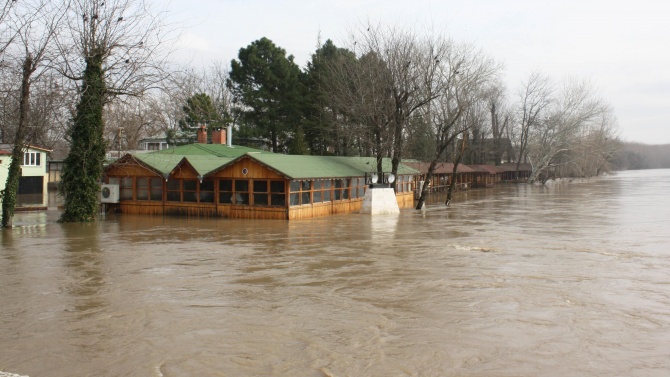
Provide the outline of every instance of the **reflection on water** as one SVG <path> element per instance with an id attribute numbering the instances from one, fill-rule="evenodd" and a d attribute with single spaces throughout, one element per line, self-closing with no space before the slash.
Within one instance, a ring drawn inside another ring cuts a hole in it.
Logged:
<path id="1" fill-rule="evenodd" d="M 16 214 L 15 227 L 0 234 L 0 343 L 12 346 L 0 348 L 0 369 L 35 376 L 182 376 L 186 375 L 351 376 L 403 375 L 418 376 L 666 376 L 670 370 L 670 285 L 668 281 L 670 238 L 667 233 L 670 210 L 666 197 L 670 171 L 628 172 L 590 182 L 548 186 L 510 185 L 460 192 L 448 209 L 437 195 L 425 211 L 403 210 L 399 216 L 346 215 L 290 222 L 109 215 L 96 224 L 57 224 L 58 211 Z"/>

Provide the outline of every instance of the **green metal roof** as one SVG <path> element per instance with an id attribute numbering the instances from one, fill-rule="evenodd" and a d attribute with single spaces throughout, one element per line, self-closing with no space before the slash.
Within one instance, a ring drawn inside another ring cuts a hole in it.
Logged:
<path id="1" fill-rule="evenodd" d="M 179 164 L 184 157 L 185 156 L 179 155 L 166 155 L 158 153 L 139 153 L 133 155 L 134 158 L 144 163 L 155 170 L 162 174 L 169 174 L 177 164 Z"/>
<path id="2" fill-rule="evenodd" d="M 221 157 L 236 158 L 245 154 L 250 153 L 269 154 L 272 152 L 267 152 L 252 148 L 240 146 L 234 146 L 230 147 L 224 144 L 209 144 L 195 143 L 193 144 L 184 145 L 153 152 L 151 154 L 172 154 L 186 156 L 192 156 L 196 155 Z"/>
<path id="3" fill-rule="evenodd" d="M 199 175 L 204 176 L 218 171 L 242 158 L 251 158 L 284 176 L 290 179 L 307 179 L 349 177 L 359 177 L 376 171 L 376 158 L 370 157 L 309 156 L 276 154 L 245 147 L 208 144 L 191 144 L 149 153 L 139 153 L 132 156 L 161 174 L 168 175 L 185 159 L 196 171 Z M 398 174 L 419 174 L 419 171 L 402 164 L 398 167 Z M 383 159 L 382 167 L 385 172 L 391 172 L 391 159 Z"/>
<path id="4" fill-rule="evenodd" d="M 233 158 L 225 157 L 218 157 L 214 158 L 210 155 L 182 155 L 174 154 L 151 153 L 147 154 L 136 154 L 134 157 L 162 174 L 169 174 L 185 159 L 200 175 L 204 176 L 233 160 Z"/>
<path id="5" fill-rule="evenodd" d="M 326 156 L 285 155 L 277 154 L 259 154 L 249 156 L 254 159 L 288 177 L 292 179 L 326 178 L 333 177 L 356 177 L 365 175 L 365 173 L 371 173 L 376 171 L 376 158 L 372 157 L 348 157 Z M 417 174 L 420 172 L 401 164 L 398 170 L 398 174 Z M 385 172 L 391 172 L 391 159 L 384 159 L 382 165 Z"/>

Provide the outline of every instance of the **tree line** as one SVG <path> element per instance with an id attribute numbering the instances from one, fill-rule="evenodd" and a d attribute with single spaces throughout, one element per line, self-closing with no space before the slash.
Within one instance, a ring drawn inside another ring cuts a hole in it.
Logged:
<path id="1" fill-rule="evenodd" d="M 215 62 L 203 69 L 178 66 L 168 60 L 174 34 L 160 10 L 152 10 L 144 0 L 71 0 L 66 2 L 42 0 L 4 1 L 0 16 L 0 102 L 0 141 L 14 145 L 13 153 L 20 157 L 25 144 L 40 145 L 67 152 L 61 187 L 66 202 L 61 221 L 94 221 L 97 210 L 97 193 L 106 150 L 134 150 L 141 138 L 164 133 L 173 144 L 194 141 L 196 128 L 203 125 L 211 129 L 234 126 L 235 143 L 263 147 L 278 153 L 377 157 L 376 172 L 381 173 L 381 158 L 391 158 L 393 174 L 403 159 L 417 159 L 430 162 L 429 176 L 440 161 L 471 164 L 531 163 L 531 180 L 543 182 L 553 177 L 592 176 L 609 171 L 620 146 L 613 110 L 588 81 L 576 79 L 558 81 L 534 71 L 511 92 L 502 81 L 503 65 L 472 44 L 461 43 L 442 34 L 420 34 L 413 30 L 392 25 L 365 23 L 340 47 L 331 40 L 320 42 L 304 68 L 299 66 L 292 55 L 266 37 L 241 48 L 232 62 Z M 15 193 L 18 182 L 18 164 L 11 170 L 3 202 L 3 226 L 11 226 Z"/>
<path id="2" fill-rule="evenodd" d="M 670 144 L 658 145 L 650 145 L 632 142 L 622 142 L 621 149 L 613 163 L 617 170 L 659 169 L 666 169 L 670 168 Z"/>

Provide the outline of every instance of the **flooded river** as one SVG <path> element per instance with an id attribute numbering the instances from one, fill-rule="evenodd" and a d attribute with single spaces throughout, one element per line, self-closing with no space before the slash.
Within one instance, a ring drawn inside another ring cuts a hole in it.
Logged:
<path id="1" fill-rule="evenodd" d="M 117 376 L 670 376 L 670 170 L 624 172 L 589 182 L 548 186 L 508 185 L 459 193 L 448 209 L 439 204 L 438 199 L 423 212 L 404 210 L 397 216 L 342 215 L 301 221 L 271 221 L 169 218 L 116 215 L 94 224 L 57 224 L 57 211 L 16 214 L 16 228 L 0 232 L 0 370 L 34 377 Z"/>

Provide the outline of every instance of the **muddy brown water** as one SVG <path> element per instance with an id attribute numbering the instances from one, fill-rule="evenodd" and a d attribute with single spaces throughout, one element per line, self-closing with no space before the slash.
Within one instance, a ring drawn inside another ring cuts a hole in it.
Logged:
<path id="1" fill-rule="evenodd" d="M 94 224 L 57 224 L 58 211 L 16 214 L 14 229 L 0 232 L 0 370 L 32 376 L 604 376 L 670 376 L 670 170 L 624 172 L 588 182 L 548 186 L 508 185 L 459 193 L 448 209 L 436 195 L 426 211 L 403 210 L 399 216 L 342 215 L 301 221 L 269 221 L 169 218 L 115 215 Z"/>

